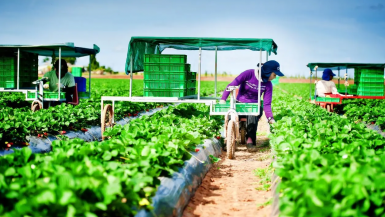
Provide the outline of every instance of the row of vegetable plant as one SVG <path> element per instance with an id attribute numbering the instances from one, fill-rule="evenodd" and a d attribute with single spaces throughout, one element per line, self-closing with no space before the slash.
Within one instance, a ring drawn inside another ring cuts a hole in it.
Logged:
<path id="1" fill-rule="evenodd" d="M 160 111 L 151 116 L 144 116 L 134 120 L 123 127 L 118 125 L 106 132 L 110 139 L 102 142 L 85 142 L 79 139 L 64 141 L 57 140 L 52 143 L 53 151 L 45 154 L 32 154 L 29 148 L 18 150 L 11 154 L 0 157 L 0 216 L 89 216 L 134 216 L 140 208 L 151 209 L 151 199 L 154 195 L 160 183 L 158 177 L 171 175 L 178 167 L 182 167 L 185 160 L 191 158 L 191 151 L 199 152 L 195 145 L 202 143 L 202 139 L 209 138 L 217 135 L 222 124 L 219 117 L 209 117 L 208 107 L 204 105 L 182 104 L 176 107 L 170 107 Z"/>
<path id="2" fill-rule="evenodd" d="M 79 105 L 75 106 L 62 104 L 62 105 L 38 111 L 34 113 L 30 111 L 30 102 L 25 102 L 25 95 L 16 93 L 2 93 L 0 96 L 0 148 L 8 148 L 12 145 L 18 145 L 28 144 L 25 137 L 32 135 L 34 136 L 45 137 L 51 134 L 57 135 L 65 133 L 69 130 L 81 130 L 86 131 L 86 127 L 100 125 L 101 108 L 100 103 L 101 96 L 129 96 L 129 80 L 107 79 L 93 79 L 92 84 L 92 98 L 80 101 Z M 140 112 L 155 108 L 164 105 L 157 103 L 144 103 L 116 102 L 115 107 L 115 118 L 118 120 L 126 116 L 136 116 Z M 133 85 L 133 95 L 141 96 L 143 93 L 143 80 L 134 80 Z M 202 82 L 202 91 L 206 92 L 213 91 L 213 82 Z M 226 85 L 225 81 L 218 84 L 218 90 L 223 90 Z"/>
<path id="3" fill-rule="evenodd" d="M 278 190 L 280 194 L 279 206 L 282 216 L 385 216 L 385 189 L 383 184 L 385 180 L 385 156 L 384 149 L 385 139 L 376 132 L 366 128 L 364 124 L 356 124 L 349 119 L 333 113 L 329 113 L 320 107 L 298 99 L 280 91 L 275 91 L 274 95 L 273 106 L 277 122 L 273 126 L 270 143 L 276 152 L 277 160 L 274 164 L 275 171 L 282 179 Z"/>
<path id="4" fill-rule="evenodd" d="M 372 124 L 375 124 L 379 126 L 383 129 L 385 128 L 385 101 L 376 99 L 344 99 L 341 105 L 336 105 L 334 109 L 335 112 L 348 118 L 353 122 L 357 122 L 361 121 Z M 278 87 L 286 91 L 290 94 L 296 96 L 302 97 L 303 100 L 309 100 L 309 84 L 299 83 L 283 83 L 278 85 Z M 314 84 L 312 87 L 312 94 L 314 94 Z"/>

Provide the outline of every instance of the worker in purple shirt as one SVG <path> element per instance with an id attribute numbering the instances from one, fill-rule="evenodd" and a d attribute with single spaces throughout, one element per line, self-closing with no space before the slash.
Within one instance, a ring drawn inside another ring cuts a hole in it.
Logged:
<path id="1" fill-rule="evenodd" d="M 261 74 L 262 81 L 261 82 L 261 95 L 264 94 L 263 99 L 263 109 L 268 120 L 270 124 L 275 123 L 275 122 L 271 108 L 272 94 L 273 90 L 273 86 L 271 82 L 277 76 L 285 76 L 280 70 L 280 65 L 277 61 L 271 60 L 263 64 L 261 68 L 262 73 Z M 250 69 L 243 72 L 232 81 L 228 86 L 239 86 L 239 90 L 237 98 L 237 101 L 243 103 L 258 103 L 258 84 L 259 84 L 258 80 L 255 76 L 255 72 L 254 69 Z M 262 115 L 262 111 L 259 116 L 251 116 L 253 115 L 244 116 L 242 117 L 247 117 L 247 131 L 246 136 L 247 140 L 246 144 L 248 151 L 256 151 L 256 134 L 259 120 Z M 224 91 L 223 95 L 219 103 L 225 103 L 230 93 L 229 91 Z"/>

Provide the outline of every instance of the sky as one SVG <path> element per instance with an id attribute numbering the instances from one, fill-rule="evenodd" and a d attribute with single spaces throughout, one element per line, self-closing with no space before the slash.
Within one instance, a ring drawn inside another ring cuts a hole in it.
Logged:
<path id="1" fill-rule="evenodd" d="M 113 0 L 68 0 L 64 1 L 52 0 L 0 0 L 0 44 L 27 44 L 31 45 L 55 43 L 74 42 L 76 46 L 91 48 L 94 43 L 102 50 L 97 56 L 99 63 L 116 71 L 124 71 L 129 40 L 133 36 L 205 37 L 271 38 L 278 44 L 278 54 L 270 56 L 268 60 L 275 60 L 280 63 L 282 72 L 287 76 L 308 75 L 310 70 L 305 66 L 310 62 L 352 62 L 385 63 L 385 0 L 256 0 Z M 234 74 L 238 74 L 247 69 L 254 68 L 259 61 L 259 52 L 244 50 L 240 51 L 218 51 L 218 71 Z M 213 73 L 215 56 L 213 51 L 202 51 L 202 72 Z M 187 54 L 193 72 L 198 70 L 198 51 L 180 51 L 167 48 L 163 53 L 178 54 Z M 88 58 L 79 58 L 76 65 L 88 65 Z M 265 53 L 262 60 L 265 61 Z"/>

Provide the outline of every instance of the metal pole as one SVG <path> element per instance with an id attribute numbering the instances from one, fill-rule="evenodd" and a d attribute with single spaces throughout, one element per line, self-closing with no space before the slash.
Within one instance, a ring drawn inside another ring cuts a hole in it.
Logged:
<path id="1" fill-rule="evenodd" d="M 18 48 L 18 52 L 17 67 L 17 90 L 19 90 L 19 79 L 20 81 L 19 77 L 20 65 L 20 48 Z"/>
<path id="2" fill-rule="evenodd" d="M 60 88 L 61 84 L 60 86 L 61 82 L 61 47 L 59 47 L 59 71 L 58 86 L 58 99 L 60 100 L 61 97 L 60 96 L 61 91 Z"/>
<path id="3" fill-rule="evenodd" d="M 340 67 L 338 67 L 338 88 L 340 88 Z"/>
<path id="4" fill-rule="evenodd" d="M 268 60 L 268 51 L 266 51 L 266 63 Z"/>
<path id="5" fill-rule="evenodd" d="M 91 95 L 91 54 L 90 56 L 89 60 L 90 58 L 89 63 L 89 71 L 88 69 L 89 73 L 89 98 Z M 96 57 L 96 54 L 95 55 Z"/>
<path id="6" fill-rule="evenodd" d="M 129 97 L 132 97 L 132 87 L 133 71 L 133 56 L 131 53 L 130 62 L 130 84 Z"/>
<path id="7" fill-rule="evenodd" d="M 317 83 L 317 74 L 318 66 L 315 67 L 315 71 L 316 77 L 315 75 L 315 80 Z M 315 89 L 314 100 L 316 100 L 316 82 L 315 85 Z"/>
<path id="8" fill-rule="evenodd" d="M 217 48 L 216 46 L 215 53 L 215 92 L 214 97 L 218 96 L 217 95 Z"/>
<path id="9" fill-rule="evenodd" d="M 197 99 L 200 100 L 200 91 L 201 75 L 201 47 L 199 47 L 199 57 L 198 72 L 198 94 Z"/>
<path id="10" fill-rule="evenodd" d="M 345 78 L 345 82 L 347 82 L 347 74 L 348 76 L 347 71 L 348 70 L 346 66 Z M 347 86 L 345 86 L 345 95 L 347 95 Z"/>
<path id="11" fill-rule="evenodd" d="M 310 70 L 310 86 L 309 84 L 310 88 L 310 102 L 311 100 L 312 86 L 311 82 L 312 78 L 312 70 L 309 66 Z"/>
<path id="12" fill-rule="evenodd" d="M 113 113 L 112 118 L 112 123 L 114 123 L 114 112 L 115 102 L 113 99 L 112 104 L 112 115 Z"/>
<path id="13" fill-rule="evenodd" d="M 258 78 L 258 115 L 262 114 L 261 113 L 260 109 L 261 105 L 260 106 L 261 100 L 261 74 L 262 58 L 262 47 L 260 50 L 260 57 Z M 256 76 L 256 71 L 255 74 Z"/>

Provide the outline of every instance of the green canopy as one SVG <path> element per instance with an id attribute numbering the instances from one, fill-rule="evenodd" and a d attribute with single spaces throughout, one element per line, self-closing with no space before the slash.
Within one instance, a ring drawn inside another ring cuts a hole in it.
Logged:
<path id="1" fill-rule="evenodd" d="M 384 68 L 385 66 L 385 64 L 381 63 L 308 63 L 308 65 L 307 65 L 312 71 L 315 70 L 315 67 L 318 66 L 318 69 L 316 70 L 323 70 L 327 68 L 331 69 L 332 70 L 336 70 L 341 69 L 339 70 L 345 69 L 364 68 Z"/>
<path id="2" fill-rule="evenodd" d="M 92 54 L 96 54 L 100 52 L 100 48 L 96 45 L 94 43 L 93 48 L 88 48 L 76 47 L 75 48 L 74 43 L 67 42 L 69 43 L 56 44 L 42 45 L 0 45 L 0 51 L 15 51 L 15 52 L 19 49 L 24 52 L 34 53 L 39 55 L 42 56 L 52 56 L 53 54 L 57 57 L 59 57 L 59 48 L 61 48 L 61 56 L 64 57 L 80 57 L 87 56 Z"/>
<path id="3" fill-rule="evenodd" d="M 203 50 L 239 50 L 246 49 L 256 51 L 267 51 L 269 54 L 273 53 L 277 54 L 277 44 L 271 39 L 249 38 L 211 38 L 189 37 L 132 37 L 129 44 L 128 49 L 125 70 L 127 74 L 130 72 L 130 61 L 133 56 L 133 72 L 143 71 L 144 54 L 159 54 L 167 48 L 172 48 L 180 50 L 199 50 L 200 47 Z"/>

